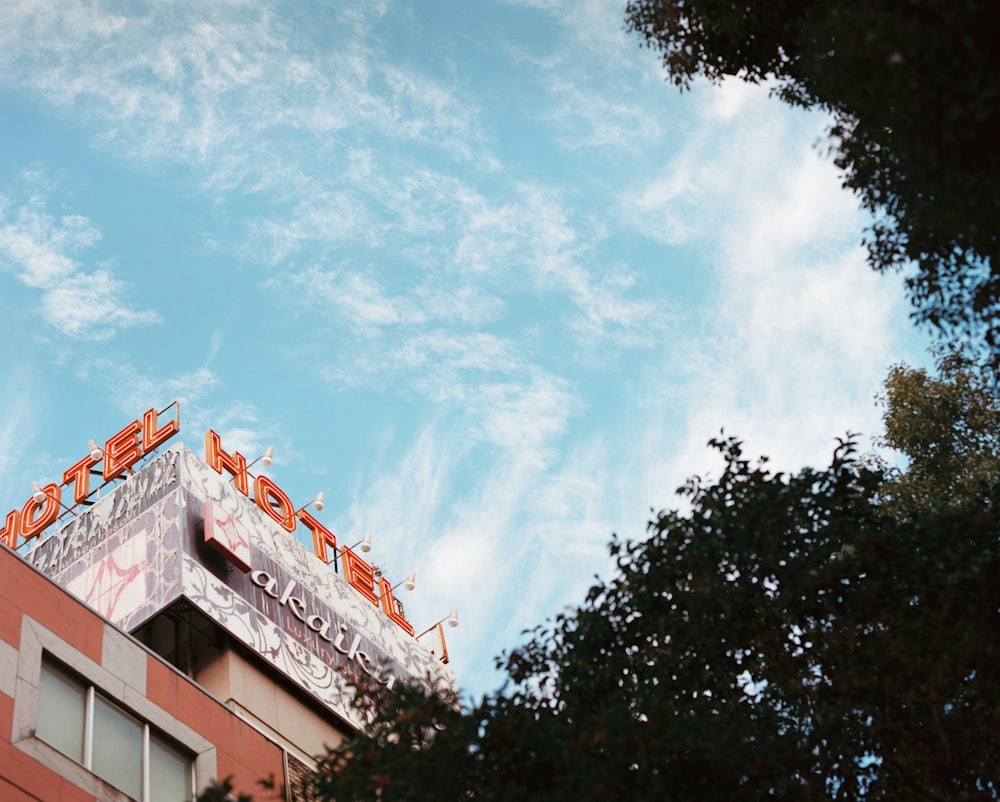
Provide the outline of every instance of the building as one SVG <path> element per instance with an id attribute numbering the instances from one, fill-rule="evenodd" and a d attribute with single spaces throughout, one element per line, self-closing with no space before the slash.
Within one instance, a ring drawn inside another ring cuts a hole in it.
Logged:
<path id="1" fill-rule="evenodd" d="M 205 435 L 204 459 L 182 444 L 165 445 L 181 429 L 177 405 L 148 411 L 66 470 L 60 482 L 37 487 L 22 508 L 8 512 L 0 537 L 0 749 L 0 800 L 144 800 L 176 802 L 193 797 L 212 781 L 232 776 L 235 790 L 264 798 L 257 781 L 271 777 L 291 797 L 296 776 L 313 765 L 313 758 L 365 725 L 351 703 L 355 686 L 421 681 L 430 687 L 455 689 L 440 622 L 417 639 L 390 582 L 353 547 L 346 547 L 305 508 L 296 510 L 283 490 L 237 452 L 227 453 L 214 430 Z M 313 550 L 304 547 L 293 534 L 300 527 L 312 533 Z"/>

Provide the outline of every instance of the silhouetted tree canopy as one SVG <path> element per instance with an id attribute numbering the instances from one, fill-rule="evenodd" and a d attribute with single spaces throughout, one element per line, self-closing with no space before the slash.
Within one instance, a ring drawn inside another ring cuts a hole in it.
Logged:
<path id="1" fill-rule="evenodd" d="M 887 472 L 883 503 L 892 506 L 898 517 L 915 517 L 932 510 L 949 510 L 988 502 L 992 487 L 1000 481 L 1000 408 L 997 401 L 997 377 L 982 364 L 975 361 L 963 350 L 940 350 L 936 358 L 936 374 L 902 364 L 892 367 L 878 399 L 883 409 L 884 432 L 877 440 L 879 445 L 905 454 L 907 463 L 903 469 L 879 463 Z"/>
<path id="2" fill-rule="evenodd" d="M 1000 149 L 995 145 L 1000 124 L 1000 49 L 995 45 L 1000 28 L 1000 3 L 986 0 L 628 0 L 626 25 L 661 53 L 670 81 L 684 89 L 699 75 L 716 82 L 730 76 L 750 82 L 773 81 L 778 95 L 790 104 L 831 113 L 830 148 L 845 182 L 876 219 L 866 239 L 870 264 L 880 272 L 915 263 L 907 282 L 918 320 L 936 326 L 945 333 L 1000 353 Z"/>
<path id="3" fill-rule="evenodd" d="M 996 467 L 997 400 L 985 390 L 982 367 L 956 354 L 941 358 L 938 375 L 898 365 L 888 377 L 883 402 L 887 442 L 910 460 L 903 470 L 856 458 L 853 438 L 840 442 L 827 469 L 781 474 L 745 457 L 739 440 L 722 436 L 711 443 L 725 463 L 718 479 L 693 478 L 681 490 L 689 509 L 660 512 L 642 541 L 611 540 L 614 576 L 596 582 L 581 605 L 528 634 L 527 643 L 498 660 L 508 679 L 503 688 L 460 711 L 454 698 L 429 696 L 417 688 L 360 696 L 359 703 L 372 721 L 371 730 L 327 754 L 307 788 L 313 800 L 633 800 L 980 800 L 1000 797 L 1000 515 Z M 984 454 L 993 456 L 992 467 L 967 472 L 960 466 Z"/>

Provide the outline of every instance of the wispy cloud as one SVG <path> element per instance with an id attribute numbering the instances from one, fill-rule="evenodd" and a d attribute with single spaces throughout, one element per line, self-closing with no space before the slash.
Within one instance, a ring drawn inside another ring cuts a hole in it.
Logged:
<path id="1" fill-rule="evenodd" d="M 588 349 L 596 345 L 630 347 L 650 345 L 654 331 L 661 332 L 664 318 L 657 318 L 656 309 L 668 305 L 654 287 L 641 287 L 644 278 L 625 265 L 605 265 L 596 254 L 605 232 L 560 193 L 539 185 L 521 184 L 515 196 L 499 207 L 473 192 L 462 196 L 462 217 L 468 221 L 455 248 L 455 263 L 466 274 L 482 275 L 481 280 L 508 291 L 513 287 L 529 287 L 541 297 L 553 297 L 553 314 L 565 314 L 568 327 Z M 571 305 L 568 313 L 562 308 L 565 301 Z"/>
<path id="2" fill-rule="evenodd" d="M 24 476 L 17 470 L 22 464 L 27 446 L 31 441 L 38 424 L 38 411 L 32 400 L 34 381 L 30 370 L 25 366 L 18 366 L 5 372 L 0 404 L 0 481 L 6 486 L 12 486 L 19 482 L 24 483 Z M 5 515 L 7 510 L 3 510 L 0 514 Z"/>
<path id="3" fill-rule="evenodd" d="M 224 380 L 206 366 L 168 375 L 123 360 L 100 357 L 83 361 L 77 370 L 82 378 L 100 385 L 116 388 L 110 400 L 127 417 L 151 407 L 160 408 L 176 400 L 181 405 L 182 431 L 190 433 L 185 440 L 191 448 L 198 450 L 200 433 L 212 428 L 222 436 L 227 452 L 239 451 L 251 459 L 269 446 L 276 446 L 275 464 L 295 462 L 300 444 L 292 444 L 279 424 L 263 415 L 253 401 L 240 400 L 227 393 L 220 393 L 226 386 Z M 212 348 L 217 347 L 217 337 L 213 335 Z"/>
<path id="4" fill-rule="evenodd" d="M 776 112 L 766 89 L 730 84 L 700 96 L 704 113 L 699 127 L 691 132 L 690 143 L 664 171 L 622 198 L 624 220 L 635 220 L 641 233 L 654 237 L 660 224 L 678 234 L 670 220 L 698 221 L 682 235 L 687 243 L 715 242 L 718 283 L 710 301 L 715 312 L 704 322 L 704 340 L 693 344 L 700 364 L 693 376 L 689 425 L 693 438 L 678 456 L 696 466 L 695 451 L 706 457 L 703 441 L 724 426 L 787 468 L 826 460 L 834 438 L 850 429 L 872 430 L 878 423 L 871 398 L 909 327 L 898 281 L 871 273 L 858 242 L 863 219 L 853 199 L 841 191 L 835 169 L 813 147 L 825 121 L 817 117 Z M 694 201 L 702 212 L 695 215 L 688 205 Z"/>
<path id="5" fill-rule="evenodd" d="M 553 99 L 553 105 L 545 114 L 557 133 L 557 139 L 565 149 L 600 148 L 623 154 L 647 146 L 649 142 L 658 140 L 662 132 L 658 115 L 641 105 L 633 99 L 629 102 L 608 94 L 606 86 L 595 87 L 583 85 L 558 77 L 558 72 L 554 72 L 548 82 L 547 90 Z M 622 94 L 632 94 L 629 90 L 622 89 Z"/>
<path id="6" fill-rule="evenodd" d="M 126 415 L 133 415 L 152 406 L 162 406 L 176 399 L 180 401 L 183 408 L 195 410 L 220 384 L 219 378 L 205 367 L 171 376 L 163 377 L 155 375 L 126 361 L 101 357 L 82 361 L 78 369 L 82 379 L 102 379 L 102 384 L 116 388 L 113 401 Z"/>
<path id="7" fill-rule="evenodd" d="M 480 169 L 491 171 L 499 169 L 499 162 L 486 145 L 478 118 L 478 110 L 470 97 L 461 98 L 456 96 L 456 90 L 428 77 L 415 74 L 411 70 L 392 65 L 382 67 L 383 77 L 392 91 L 392 110 L 390 116 L 383 118 L 382 123 L 392 127 L 386 132 L 398 137 L 436 145 L 463 161 L 478 165 Z"/>
<path id="8" fill-rule="evenodd" d="M 246 250 L 248 254 L 265 255 L 265 261 L 275 266 L 318 242 L 327 247 L 343 243 L 376 245 L 379 239 L 380 227 L 374 223 L 372 214 L 365 207 L 364 199 L 347 189 L 330 191 L 319 187 L 297 202 L 287 215 L 257 221 L 250 224 L 250 242 Z"/>
<path id="9" fill-rule="evenodd" d="M 159 323 L 162 318 L 154 311 L 134 311 L 125 306 L 122 296 L 127 287 L 124 283 L 115 279 L 104 269 L 88 274 L 81 273 L 67 277 L 52 289 L 44 293 L 42 300 L 42 309 L 44 317 L 65 335 L 78 338 L 107 339 L 122 329 L 137 325 Z"/>
<path id="10" fill-rule="evenodd" d="M 547 503 L 550 473 L 561 460 L 560 445 L 569 424 L 582 407 L 573 390 L 557 377 L 537 373 L 526 381 L 486 384 L 476 388 L 476 396 L 422 428 L 401 457 L 386 465 L 378 464 L 378 478 L 362 486 L 347 518 L 352 537 L 372 530 L 380 538 L 379 552 L 392 555 L 392 570 L 400 575 L 417 568 L 419 592 L 405 600 L 411 620 L 422 627 L 459 605 L 464 628 L 448 635 L 456 644 L 455 667 L 473 682 L 473 666 L 496 652 L 498 641 L 517 638 L 519 629 L 537 621 L 541 611 L 550 611 L 563 600 L 563 583 L 553 581 L 551 544 L 529 520 L 534 509 Z M 490 454 L 489 467 L 470 483 L 462 473 L 472 454 Z M 564 509 L 555 514 L 579 523 L 581 510 Z M 580 542 L 595 535 L 577 526 L 575 534 Z M 510 611 L 498 620 L 496 610 Z"/>
<path id="11" fill-rule="evenodd" d="M 482 124 L 479 102 L 458 75 L 433 75 L 397 57 L 389 45 L 366 33 L 385 11 L 385 3 L 330 13 L 344 25 L 339 44 L 314 42 L 298 34 L 271 8 L 250 4 L 217 5 L 208 13 L 150 7 L 127 14 L 105 14 L 97 7 L 67 2 L 56 15 L 32 5 L 19 6 L 4 43 L 9 82 L 32 89 L 58 107 L 82 117 L 101 140 L 141 165 L 183 164 L 193 167 L 208 189 L 224 198 L 239 193 L 258 200 L 239 253 L 274 266 L 365 249 L 413 263 L 430 275 L 453 269 L 477 276 L 464 287 L 465 297 L 475 301 L 469 317 L 500 314 L 504 294 L 523 285 L 554 301 L 551 307 L 584 353 L 647 345 L 654 318 L 649 286 L 636 298 L 639 276 L 622 264 L 589 265 L 601 232 L 555 191 L 504 176 Z M 364 283 L 356 270 L 333 282 L 348 291 L 331 308 L 355 316 L 360 331 L 403 321 L 418 327 L 429 303 L 428 281 L 412 281 L 408 289 Z M 657 136 L 656 123 L 639 105 L 613 102 L 608 95 L 570 83 L 549 89 L 572 116 L 587 115 L 591 145 L 606 145 L 630 131 L 632 136 Z M 591 3 L 570 38 L 598 39 L 604 6 Z M 452 160 L 433 166 L 401 155 L 403 145 L 424 145 Z M 135 325 L 152 317 L 118 315 L 117 325 Z M 341 172 L 312 169 L 318 155 L 326 166 L 342 163 Z M 81 333 L 82 320 L 67 320 L 67 332 Z M 123 286 L 106 279 L 103 290 L 122 293 Z M 102 285 L 95 276 L 88 284 L 92 292 Z M 391 146 L 372 149 L 373 138 Z"/>
<path id="12" fill-rule="evenodd" d="M 316 43 L 297 35 L 266 5 L 238 3 L 215 5 L 211 9 L 152 6 L 114 15 L 94 5 L 67 1 L 54 9 L 48 4 L 21 3 L 6 16 L 5 35 L 0 35 L 0 64 L 6 65 L 6 83 L 29 88 L 62 109 L 81 115 L 102 130 L 97 139 L 143 164 L 169 162 L 197 167 L 207 185 L 217 191 L 280 191 L 300 160 L 309 159 L 331 134 L 355 131 L 351 138 L 370 138 L 373 131 L 393 141 L 420 141 L 489 171 L 498 167 L 484 143 L 473 104 L 455 97 L 455 87 L 392 60 L 392 52 L 380 52 L 366 33 L 386 9 L 384 2 L 343 9 L 326 9 L 328 31 L 336 31 L 337 41 Z"/>
<path id="13" fill-rule="evenodd" d="M 40 293 L 39 309 L 44 320 L 61 334 L 70 338 L 96 340 L 108 339 L 123 329 L 138 325 L 158 323 L 161 317 L 153 310 L 138 311 L 128 307 L 125 297 L 128 287 L 104 268 L 87 273 L 75 257 L 76 253 L 93 245 L 100 237 L 100 233 L 85 216 L 69 213 L 58 217 L 49 213 L 42 198 L 35 195 L 22 204 L 0 194 L 0 268 L 6 268 L 24 285 Z"/>
<path id="14" fill-rule="evenodd" d="M 90 247 L 100 238 L 100 234 L 87 218 L 80 215 L 65 215 L 57 219 L 47 212 L 44 201 L 38 197 L 31 198 L 26 204 L 16 204 L 10 199 L 0 196 L 0 248 L 5 266 L 14 273 L 21 282 L 32 288 L 43 288 L 65 279 L 78 270 L 78 263 L 67 254 Z"/>
<path id="15" fill-rule="evenodd" d="M 386 327 L 410 327 L 424 323 L 427 317 L 419 304 L 404 296 L 390 296 L 372 273 L 329 270 L 325 271 L 315 267 L 282 278 L 267 280 L 267 287 L 277 287 L 289 282 L 307 305 L 322 309 L 325 313 L 333 315 L 339 325 L 348 327 L 358 337 L 372 336 Z"/>

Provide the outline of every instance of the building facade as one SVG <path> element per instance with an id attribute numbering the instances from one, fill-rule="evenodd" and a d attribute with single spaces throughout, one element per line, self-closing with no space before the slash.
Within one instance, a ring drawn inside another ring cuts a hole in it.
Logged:
<path id="1" fill-rule="evenodd" d="M 321 754 L 364 726 L 351 700 L 366 687 L 419 681 L 430 691 L 455 688 L 440 623 L 419 642 L 389 581 L 352 548 L 346 547 L 306 509 L 295 509 L 285 492 L 237 452 L 227 453 L 215 431 L 206 433 L 204 458 L 182 444 L 165 445 L 181 426 L 177 409 L 171 419 L 152 409 L 65 471 L 62 482 L 38 487 L 22 507 L 7 514 L 0 552 L 0 800 L 142 800 L 176 802 L 192 798 L 214 780 L 231 777 L 236 791 L 266 798 L 257 781 L 270 778 L 292 800 L 295 780 Z M 293 533 L 308 529 L 314 548 L 305 548 Z"/>

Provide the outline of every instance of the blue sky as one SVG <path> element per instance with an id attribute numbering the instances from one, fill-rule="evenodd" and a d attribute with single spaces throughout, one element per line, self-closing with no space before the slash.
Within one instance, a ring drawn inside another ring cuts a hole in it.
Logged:
<path id="1" fill-rule="evenodd" d="M 581 600 L 595 573 L 611 573 L 605 547 L 611 533 L 640 538 L 652 510 L 677 505 L 674 490 L 689 475 L 718 469 L 705 443 L 723 427 L 785 470 L 827 462 L 837 436 L 879 428 L 873 397 L 891 362 L 924 362 L 928 338 L 911 327 L 899 277 L 872 274 L 859 244 L 866 220 L 817 148 L 827 121 L 787 109 L 760 88 L 731 84 L 679 93 L 666 83 L 656 56 L 624 31 L 622 0 L 308 3 L 0 0 L 0 447 L 0 511 L 22 505 L 33 481 L 52 481 L 85 453 L 87 440 L 107 438 L 146 409 L 181 399 L 182 440 L 197 451 L 209 426 L 250 458 L 275 445 L 271 475 L 296 502 L 326 491 L 322 521 L 348 542 L 373 533 L 373 559 L 396 581 L 415 569 L 418 588 L 403 600 L 418 631 L 458 606 L 462 625 L 449 633 L 454 669 L 467 696 L 496 688 L 493 656 L 520 643 L 521 632 Z"/>

